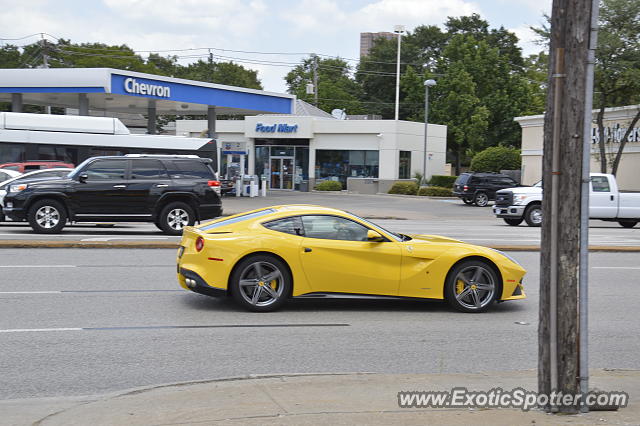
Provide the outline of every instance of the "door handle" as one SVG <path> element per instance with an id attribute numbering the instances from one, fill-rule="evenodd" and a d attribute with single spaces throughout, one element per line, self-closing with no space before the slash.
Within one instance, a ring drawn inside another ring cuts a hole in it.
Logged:
<path id="1" fill-rule="evenodd" d="M 312 252 L 312 249 L 310 248 L 305 247 L 304 250 L 305 253 Z"/>
<path id="2" fill-rule="evenodd" d="M 613 201 L 614 201 L 614 195 L 610 195 L 610 200 Z"/>
<path id="3" fill-rule="evenodd" d="M 157 184 L 156 187 L 161 188 L 167 187 L 170 185 L 166 184 Z"/>
<path id="4" fill-rule="evenodd" d="M 126 185 L 114 185 L 113 188 L 126 188 Z"/>

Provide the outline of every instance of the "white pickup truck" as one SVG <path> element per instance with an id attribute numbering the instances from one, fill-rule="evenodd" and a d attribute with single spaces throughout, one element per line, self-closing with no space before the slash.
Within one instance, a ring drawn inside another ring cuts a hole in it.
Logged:
<path id="1" fill-rule="evenodd" d="M 610 174 L 591 173 L 590 178 L 589 211 L 590 219 L 596 219 L 606 221 L 615 221 L 625 228 L 633 228 L 640 220 L 640 192 L 619 191 L 615 177 Z M 537 227 L 541 226 L 542 220 L 542 185 L 539 181 L 535 186 L 509 188 L 497 191 L 493 211 L 496 216 L 503 219 L 506 223 L 512 226 L 517 226 L 524 221 L 530 226 Z"/>

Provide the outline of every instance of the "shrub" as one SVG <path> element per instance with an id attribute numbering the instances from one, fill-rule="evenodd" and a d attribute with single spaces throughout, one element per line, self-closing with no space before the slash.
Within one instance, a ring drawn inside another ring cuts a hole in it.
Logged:
<path id="1" fill-rule="evenodd" d="M 521 166 L 521 153 L 519 149 L 501 146 L 496 146 L 485 149 L 474 156 L 471 162 L 470 169 L 476 172 L 500 172 L 500 170 L 519 170 Z"/>
<path id="2" fill-rule="evenodd" d="M 319 191 L 340 191 L 342 190 L 342 186 L 341 182 L 337 181 L 335 181 L 328 180 L 322 182 L 315 186 L 315 189 Z"/>
<path id="3" fill-rule="evenodd" d="M 418 195 L 423 196 L 445 197 L 449 197 L 453 195 L 452 193 L 452 189 L 450 188 L 435 186 L 428 187 L 423 187 L 418 191 Z"/>
<path id="4" fill-rule="evenodd" d="M 433 175 L 428 183 L 433 186 L 448 188 L 452 188 L 457 177 L 458 176 L 440 175 Z"/>
<path id="5" fill-rule="evenodd" d="M 416 195 L 418 189 L 418 185 L 414 182 L 395 182 L 388 192 L 390 194 Z"/>

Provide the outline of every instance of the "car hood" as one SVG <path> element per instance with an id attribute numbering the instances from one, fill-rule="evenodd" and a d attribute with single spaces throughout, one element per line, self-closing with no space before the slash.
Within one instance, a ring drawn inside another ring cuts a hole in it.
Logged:
<path id="1" fill-rule="evenodd" d="M 451 238 L 436 235 L 414 234 L 408 234 L 414 240 L 419 240 L 431 242 L 435 242 L 440 243 L 440 242 L 455 243 L 462 243 L 462 241 Z"/>

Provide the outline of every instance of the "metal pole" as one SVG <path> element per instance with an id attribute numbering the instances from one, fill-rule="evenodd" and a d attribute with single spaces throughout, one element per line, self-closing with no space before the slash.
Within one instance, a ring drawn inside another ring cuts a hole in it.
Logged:
<path id="1" fill-rule="evenodd" d="M 591 21 L 591 29 L 586 73 L 585 96 L 585 111 L 583 137 L 583 148 L 581 196 L 580 238 L 579 295 L 579 354 L 580 372 L 581 412 L 588 412 L 589 408 L 586 402 L 589 383 L 588 334 L 588 263 L 589 209 L 589 193 L 592 120 L 595 53 L 597 45 L 599 6 L 599 0 L 592 0 Z"/>
<path id="2" fill-rule="evenodd" d="M 400 77 L 400 72 L 401 44 L 402 32 L 405 30 L 399 26 L 397 26 L 396 31 L 398 35 L 397 52 L 397 58 L 396 81 L 395 106 L 395 120 L 397 121 L 399 118 L 399 99 Z"/>
<path id="3" fill-rule="evenodd" d="M 424 148 L 423 171 L 423 179 L 426 183 L 427 178 L 426 174 L 427 166 L 427 155 L 428 121 L 428 97 L 429 85 L 425 81 L 425 118 L 424 141 Z"/>
<path id="4" fill-rule="evenodd" d="M 318 56 L 314 54 L 313 57 L 314 60 L 313 65 L 313 75 L 314 95 L 314 106 L 318 107 Z"/>
<path id="5" fill-rule="evenodd" d="M 554 88 L 554 109 L 552 151 L 551 194 L 551 233 L 552 237 L 550 247 L 550 262 L 549 303 L 550 317 L 549 321 L 550 343 L 550 382 L 551 392 L 558 390 L 558 376 L 557 315 L 557 292 L 558 264 L 559 260 L 558 255 L 558 199 L 560 167 L 560 131 L 561 125 L 560 121 L 563 89 L 565 76 L 564 71 L 564 48 L 557 48 L 555 52 L 556 56 L 554 73 L 551 77 L 555 79 Z M 551 405 L 551 411 L 556 412 L 557 406 Z"/>

